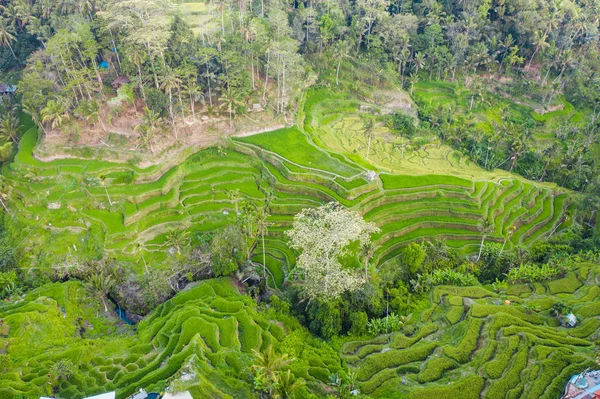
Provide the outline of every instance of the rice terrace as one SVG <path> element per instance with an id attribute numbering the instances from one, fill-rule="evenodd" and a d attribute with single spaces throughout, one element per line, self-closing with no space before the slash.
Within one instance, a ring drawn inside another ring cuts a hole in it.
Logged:
<path id="1" fill-rule="evenodd" d="M 357 0 L 325 2 L 126 0 L 77 1 L 0 0 L 0 399 L 395 398 L 544 398 L 579 399 L 596 397 L 600 391 L 600 169 L 600 47 L 594 6 L 577 2 L 521 3 Z"/>

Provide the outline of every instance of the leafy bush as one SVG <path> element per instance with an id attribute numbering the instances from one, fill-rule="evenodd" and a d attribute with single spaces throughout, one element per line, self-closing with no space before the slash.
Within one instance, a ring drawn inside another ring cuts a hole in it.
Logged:
<path id="1" fill-rule="evenodd" d="M 450 398 L 473 399 L 479 399 L 480 393 L 483 389 L 484 385 L 484 381 L 482 377 L 477 375 L 473 375 L 450 385 L 442 387 L 437 387 L 418 389 L 410 394 L 410 399 Z"/>
<path id="2" fill-rule="evenodd" d="M 460 343 L 457 347 L 445 347 L 444 352 L 446 355 L 456 360 L 460 363 L 465 363 L 469 361 L 472 352 L 476 349 L 480 331 L 483 325 L 483 320 L 472 318 L 470 321 L 464 336 Z"/>
<path id="3" fill-rule="evenodd" d="M 499 380 L 493 382 L 488 393 L 490 398 L 505 398 L 509 390 L 516 387 L 520 381 L 520 373 L 524 370 L 527 365 L 528 352 L 525 346 L 522 350 L 518 351 L 515 360 L 512 365 L 508 370 L 504 377 Z"/>
<path id="4" fill-rule="evenodd" d="M 497 354 L 495 358 L 491 361 L 485 364 L 485 371 L 489 378 L 495 379 L 499 378 L 507 367 L 510 360 L 518 346 L 519 342 L 519 337 L 514 336 L 507 339 L 505 349 L 500 349 Z"/>
<path id="5" fill-rule="evenodd" d="M 435 381 L 441 378 L 442 374 L 446 371 L 456 367 L 457 366 L 456 362 L 452 360 L 445 357 L 442 357 L 430 360 L 426 363 L 423 371 L 417 376 L 417 380 L 421 383 Z"/>
<path id="6" fill-rule="evenodd" d="M 367 329 L 368 333 L 372 335 L 387 334 L 391 332 L 398 331 L 400 330 L 404 323 L 404 318 L 395 314 L 396 313 L 392 313 L 387 317 L 377 318 L 369 320 L 367 324 Z"/>
<path id="7" fill-rule="evenodd" d="M 460 321 L 464 313 L 464 310 L 462 306 L 452 306 L 445 316 L 447 320 L 450 325 L 453 325 Z"/>
<path id="8" fill-rule="evenodd" d="M 558 280 L 552 281 L 547 284 L 551 294 L 566 293 L 573 293 L 583 285 L 577 278 L 574 273 L 569 273 L 565 278 Z"/>
<path id="9" fill-rule="evenodd" d="M 425 359 L 428 356 L 434 351 L 438 344 L 434 342 L 430 342 L 403 350 L 391 350 L 386 352 L 374 354 L 365 359 L 358 370 L 357 375 L 357 379 L 361 381 L 368 380 L 378 372 L 383 369 L 396 367 L 416 361 Z"/>

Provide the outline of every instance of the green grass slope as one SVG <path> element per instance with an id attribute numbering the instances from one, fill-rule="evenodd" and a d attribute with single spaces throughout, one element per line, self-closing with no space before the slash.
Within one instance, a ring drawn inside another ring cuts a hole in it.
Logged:
<path id="1" fill-rule="evenodd" d="M 299 128 L 290 128 L 235 140 L 225 152 L 209 149 L 198 152 L 171 169 L 165 170 L 159 166 L 142 169 L 129 165 L 90 159 L 61 159 L 42 163 L 32 156 L 37 133 L 32 127 L 24 134 L 15 162 L 2 170 L 11 187 L 9 204 L 20 227 L 14 233 L 21 248 L 38 267 L 51 267 L 70 254 L 90 259 L 102 256 L 102 250 L 119 259 L 138 260 L 140 250 L 144 252 L 148 262 L 161 262 L 167 255 L 166 234 L 169 229 L 186 229 L 195 234 L 213 231 L 234 222 L 238 213 L 243 217 L 241 204 L 246 201 L 261 205 L 268 195 L 271 213 L 266 241 L 267 265 L 272 275 L 270 286 L 281 287 L 295 258 L 288 247 L 284 231 L 290 227 L 293 216 L 302 209 L 331 201 L 338 201 L 364 215 L 365 219 L 377 224 L 382 230 L 374 238 L 378 246 L 376 258 L 383 262 L 396 256 L 401 248 L 411 242 L 442 239 L 450 246 L 473 252 L 482 238 L 477 226 L 483 218 L 489 220 L 495 229 L 486 239 L 500 243 L 508 240 L 507 245 L 530 244 L 547 236 L 554 230 L 564 226 L 565 216 L 572 201 L 568 195 L 515 178 L 496 181 L 484 178 L 470 179 L 437 173 L 414 175 L 384 173 L 370 183 L 365 178 L 366 167 L 347 156 L 322 150 Z"/>
<path id="2" fill-rule="evenodd" d="M 5 327 L 0 330 L 0 350 L 4 372 L 0 374 L 0 398 L 37 397 L 49 394 L 48 390 L 56 382 L 47 376 L 53 364 L 59 359 L 68 358 L 76 365 L 76 372 L 66 381 L 58 382 L 59 397 L 80 397 L 115 389 L 119 398 L 124 398 L 141 387 L 156 391 L 164 390 L 165 380 L 177 374 L 182 367 L 191 365 L 199 378 L 191 390 L 195 397 L 252 397 L 252 384 L 250 370 L 254 351 L 260 351 L 271 345 L 296 359 L 290 367 L 294 374 L 305 379 L 308 387 L 319 392 L 322 382 L 313 376 L 328 375 L 341 369 L 340 361 L 335 352 L 314 339 L 292 319 L 287 318 L 285 323 L 274 319 L 275 315 L 258 312 L 254 300 L 238 293 L 227 279 L 206 281 L 179 294 L 159 307 L 135 327 L 122 326 L 93 307 L 97 302 L 88 301 L 84 288 L 76 282 L 50 284 L 33 291 L 17 303 L 0 305 L 0 313 Z"/>
<path id="3" fill-rule="evenodd" d="M 353 341 L 345 343 L 340 350 L 341 356 L 356 373 L 362 392 L 381 398 L 464 397 L 485 398 L 558 398 L 570 375 L 594 365 L 597 348 L 595 343 L 600 336 L 600 304 L 596 280 L 600 275 L 600 265 L 580 265 L 563 279 L 532 285 L 513 286 L 506 292 L 497 293 L 486 287 L 435 287 L 432 293 L 431 307 L 413 316 L 402 332 L 381 336 L 369 341 Z M 576 328 L 563 328 L 551 310 L 552 305 L 560 301 L 571 306 L 580 323 Z M 507 299 L 511 301 L 510 305 L 504 304 Z"/>

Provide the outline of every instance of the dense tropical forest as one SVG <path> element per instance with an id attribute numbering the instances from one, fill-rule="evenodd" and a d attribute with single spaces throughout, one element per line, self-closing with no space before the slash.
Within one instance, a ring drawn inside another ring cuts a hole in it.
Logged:
<path id="1" fill-rule="evenodd" d="M 600 367 L 600 87 L 600 4 L 592 0 L 419 0 L 283 1 L 271 0 L 0 0 L 0 398 L 76 398 L 112 391 L 124 399 L 143 388 L 150 392 L 189 392 L 195 398 L 559 398 L 571 375 Z"/>

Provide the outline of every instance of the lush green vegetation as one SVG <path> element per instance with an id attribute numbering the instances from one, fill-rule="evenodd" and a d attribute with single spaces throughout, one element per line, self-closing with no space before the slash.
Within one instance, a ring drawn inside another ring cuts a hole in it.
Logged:
<path id="1" fill-rule="evenodd" d="M 600 143 L 597 17 L 593 3 L 539 1 L 534 4 L 358 0 L 349 2 L 115 0 L 81 1 L 0 0 L 0 231 L 0 397 L 14 398 L 46 396 L 77 397 L 114 389 L 120 399 L 138 390 L 189 390 L 194 397 L 295 398 L 340 397 L 426 398 L 432 397 L 556 398 L 570 375 L 596 364 L 600 322 Z M 575 328 L 566 328 L 566 315 L 573 313 L 579 321 Z"/>

